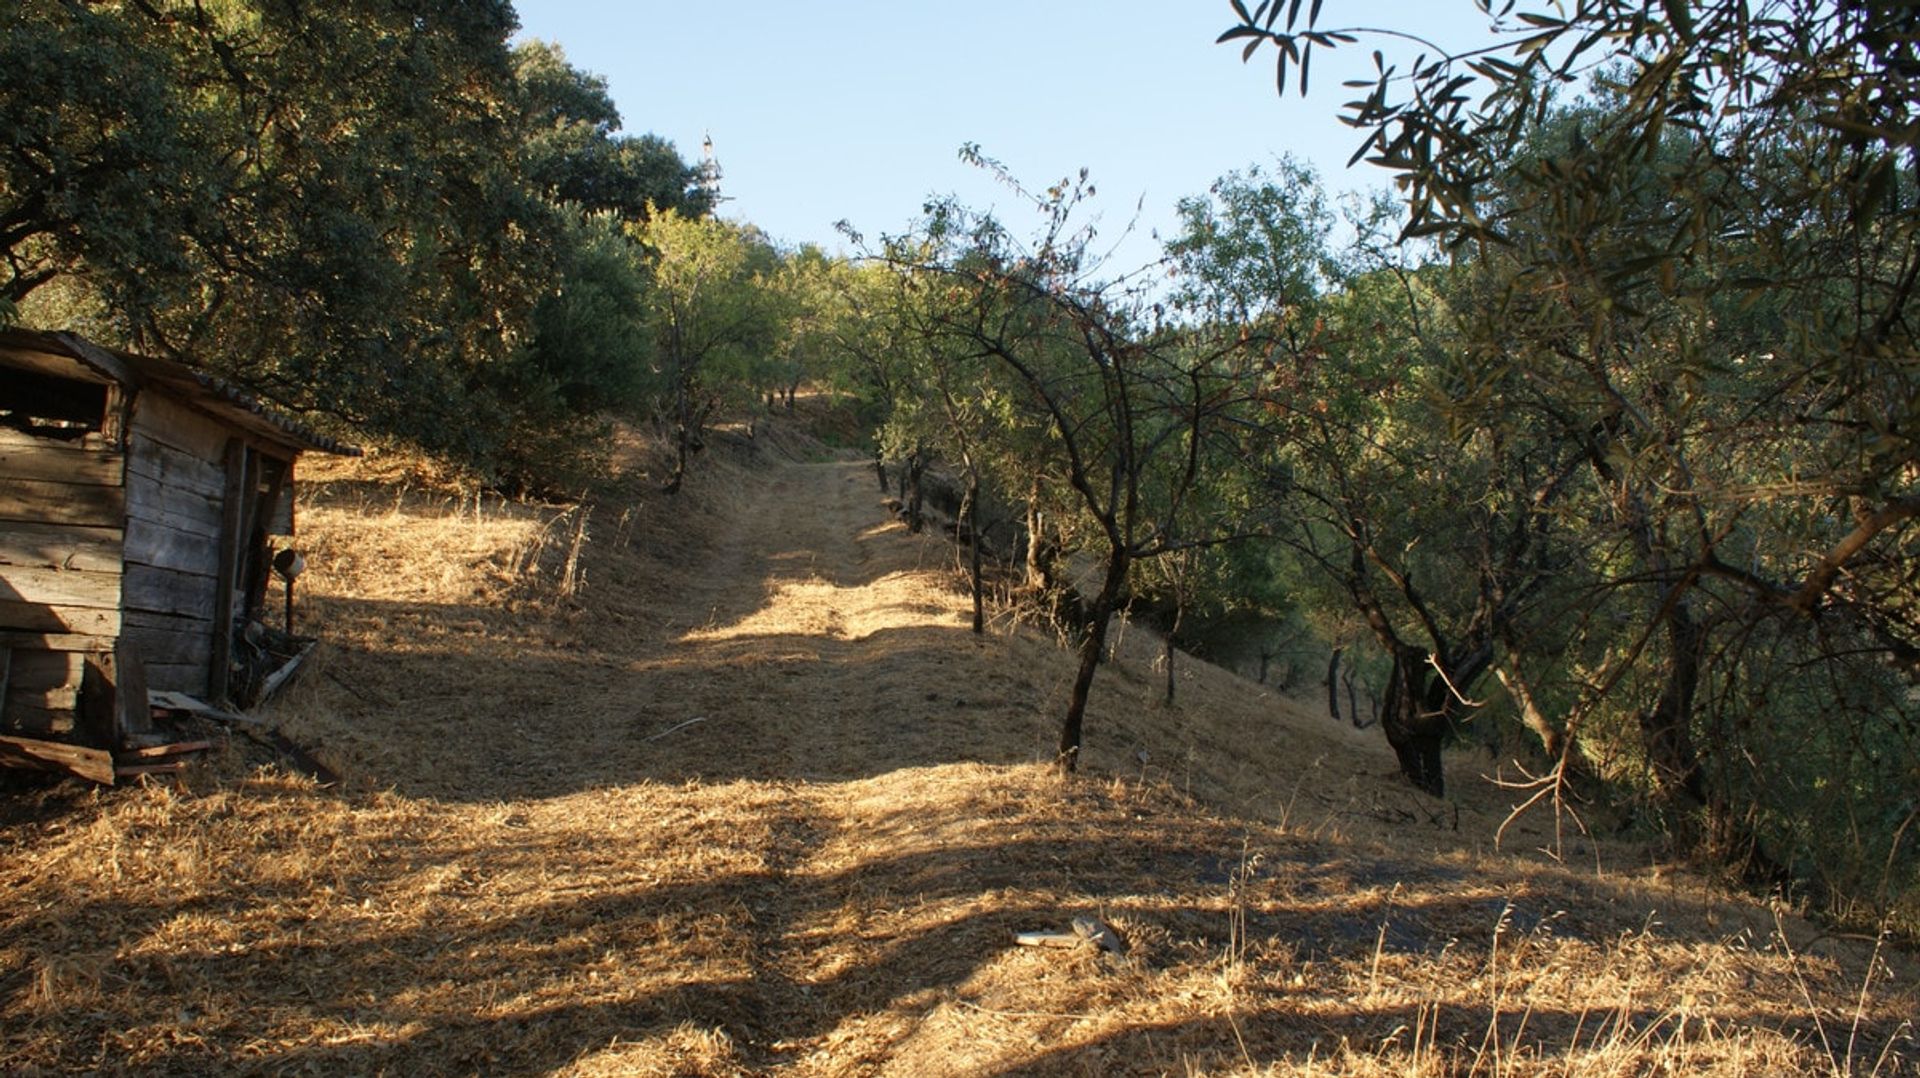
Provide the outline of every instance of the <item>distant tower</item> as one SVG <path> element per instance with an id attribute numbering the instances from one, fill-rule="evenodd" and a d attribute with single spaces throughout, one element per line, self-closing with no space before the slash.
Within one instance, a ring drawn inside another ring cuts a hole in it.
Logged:
<path id="1" fill-rule="evenodd" d="M 709 132 L 703 139 L 703 160 L 698 170 L 698 187 L 706 197 L 711 210 L 717 210 L 720 204 L 729 199 L 721 194 L 720 184 L 723 174 L 715 156 L 713 141 Z"/>

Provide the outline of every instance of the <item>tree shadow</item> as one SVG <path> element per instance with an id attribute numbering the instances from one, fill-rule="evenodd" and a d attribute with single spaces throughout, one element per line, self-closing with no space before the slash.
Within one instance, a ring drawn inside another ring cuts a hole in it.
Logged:
<path id="1" fill-rule="evenodd" d="M 517 845 L 488 830 L 451 842 L 445 834 L 377 835 L 381 854 L 322 895 L 311 877 L 270 878 L 239 864 L 216 887 L 172 900 L 133 901 L 58 882 L 5 918 L 5 936 L 50 959 L 53 939 L 90 939 L 101 957 L 93 975 L 101 990 L 76 1008 L 50 1001 L 0 1049 L 0 1067 L 88 1068 L 121 1043 L 145 1046 L 125 1064 L 154 1073 L 317 1070 L 328 1073 L 556 1070 L 618 1042 L 645 1042 L 661 1053 L 681 1027 L 725 1031 L 736 1064 L 762 1071 L 835 1049 L 837 1033 L 884 1013 L 913 1028 L 973 999 L 1013 1001 L 1031 992 L 1070 1008 L 1113 992 L 1152 993 L 1160 970 L 1190 969 L 1234 945 L 1230 899 L 1213 875 L 1221 852 L 1248 836 L 1243 825 L 1173 811 L 1140 813 L 1140 801 L 1093 790 L 1071 790 L 1069 810 L 1044 818 L 996 805 L 996 793 L 957 807 L 952 831 L 895 842 L 912 806 L 866 820 L 871 836 L 853 847 L 818 815 L 834 790 L 770 791 L 755 835 L 706 830 L 651 837 L 662 875 L 629 874 L 586 886 L 543 886 L 543 867 L 583 856 L 569 837 L 531 829 Z M 1348 998 L 1255 982 L 1204 1015 L 1155 1012 L 1085 1035 L 1043 1015 L 1027 1017 L 1048 1040 L 974 1072 L 1013 1075 L 1100 1072 L 1115 1061 L 1185 1058 L 1216 1066 L 1300 1064 L 1342 1047 L 1410 1046 L 1415 1028 L 1443 1051 L 1473 1052 L 1500 1015 L 1504 1050 L 1556 1055 L 1611 1028 L 1640 1039 L 1671 1032 L 1676 1013 L 1651 996 L 1603 1015 L 1544 999 L 1450 1003 L 1438 1013 L 1404 994 Z M 1348 930 L 1351 926 L 1488 924 L 1485 897 L 1448 894 L 1440 877 L 1408 889 L 1325 895 L 1299 885 L 1318 876 L 1334 887 L 1366 878 L 1369 866 L 1329 858 L 1319 846 L 1268 832 L 1254 837 L 1274 856 L 1267 886 L 1249 895 L 1245 931 L 1257 946 L 1281 945 L 1300 964 L 1362 963 L 1373 952 L 1433 955 L 1441 940 Z M 1060 929 L 1072 915 L 1101 916 L 1135 934 L 1131 967 L 1109 966 L 1089 953 L 1020 949 L 1017 932 Z M 1754 1002 L 1727 1001 L 1713 1017 L 1814 1039 L 1810 1022 Z M 29 1012 L 36 966 L 0 967 L 0 989 L 12 1013 Z M 662 813 L 691 819 L 710 806 L 707 790 L 659 791 L 648 800 Z M 1563 895 L 1535 894 L 1512 903 L 1542 921 Z M 1884 1044 L 1895 1032 L 1879 1020 L 1866 1023 L 1860 1043 Z M 701 872 L 691 852 L 726 853 L 724 871 Z M 194 926 L 239 925 L 236 936 L 212 931 L 197 946 Z"/>

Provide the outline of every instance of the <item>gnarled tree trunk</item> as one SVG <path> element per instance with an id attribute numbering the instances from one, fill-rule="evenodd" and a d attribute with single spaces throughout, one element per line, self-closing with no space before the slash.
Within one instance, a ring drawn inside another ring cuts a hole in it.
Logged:
<path id="1" fill-rule="evenodd" d="M 1101 590 L 1087 607 L 1085 630 L 1079 649 L 1079 664 L 1070 695 L 1068 710 L 1062 726 L 1056 766 L 1065 774 L 1076 770 L 1082 743 L 1083 721 L 1092 683 L 1105 648 L 1109 621 L 1126 580 L 1130 560 L 1127 550 L 1118 547 L 1110 551 Z"/>

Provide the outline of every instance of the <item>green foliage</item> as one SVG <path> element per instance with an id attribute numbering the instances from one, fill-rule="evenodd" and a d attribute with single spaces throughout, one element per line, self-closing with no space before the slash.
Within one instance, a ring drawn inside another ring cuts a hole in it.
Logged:
<path id="1" fill-rule="evenodd" d="M 673 427 L 677 464 L 666 488 L 676 492 L 682 483 L 690 454 L 701 447 L 707 422 L 717 410 L 751 408 L 772 378 L 769 366 L 785 324 L 771 280 L 779 268 L 779 254 L 759 232 L 712 218 L 689 218 L 669 210 L 658 210 L 642 221 L 630 223 L 627 231 L 647 253 L 648 286 L 643 294 L 644 322 L 653 344 L 653 403 L 656 413 Z"/>
<path id="2" fill-rule="evenodd" d="M 514 483 L 537 482 L 541 469 L 579 471 L 589 465 L 594 410 L 633 398 L 642 359 L 632 348 L 636 263 L 598 212 L 637 219 L 651 202 L 704 213 L 698 175 L 659 138 L 626 138 L 602 83 L 569 67 L 557 49 L 535 43 L 508 50 L 515 15 L 506 0 L 352 0 L 321 10 L 252 2 L 75 4 L 30 0 L 14 6 L 0 50 L 0 119 L 11 135 L 0 169 L 0 300 L 29 322 L 76 326 L 98 338 L 212 367 L 281 405 L 340 425 L 407 439 Z M 547 449 L 528 452 L 533 431 Z"/>
<path id="3" fill-rule="evenodd" d="M 642 220 L 656 207 L 698 217 L 712 210 L 698 167 L 684 162 L 669 141 L 654 135 L 627 136 L 620 133 L 621 119 L 602 79 L 570 67 L 560 46 L 536 40 L 520 44 L 513 54 L 522 142 L 521 169 L 523 179 L 550 202 L 571 205 L 586 213 L 609 213 L 623 220 Z"/>
<path id="4" fill-rule="evenodd" d="M 581 218 L 562 217 L 556 224 L 562 261 L 558 269 L 558 287 L 537 302 L 531 316 L 527 361 L 570 413 L 585 414 L 638 408 L 650 388 L 648 363 L 651 353 L 644 296 L 649 283 L 644 251 L 623 232 L 620 222 L 608 213 Z"/>
<path id="5" fill-rule="evenodd" d="M 1517 612 L 1500 670 L 1517 703 L 1566 760 L 1647 793 L 1681 842 L 1710 850 L 1770 883 L 1811 882 L 1831 909 L 1889 909 L 1920 880 L 1911 790 L 1920 768 L 1910 687 L 1920 670 L 1920 607 L 1913 568 L 1920 541 L 1920 383 L 1911 301 L 1920 271 L 1920 194 L 1912 177 L 1916 15 L 1906 4 L 1600 2 L 1569 11 L 1506 11 L 1507 43 L 1456 58 L 1431 50 L 1404 71 L 1382 52 L 1373 90 L 1347 108 L 1347 120 L 1368 134 L 1361 155 L 1396 174 L 1410 206 L 1404 237 L 1437 239 L 1456 254 L 1454 339 L 1432 363 L 1433 419 L 1489 464 L 1533 451 L 1580 461 L 1537 520 L 1555 577 L 1535 612 Z M 1262 3 L 1222 37 L 1278 48 L 1282 73 L 1317 49 L 1349 45 L 1367 32 L 1327 29 L 1315 8 Z M 1563 107 L 1555 95 L 1597 70 L 1590 99 Z"/>

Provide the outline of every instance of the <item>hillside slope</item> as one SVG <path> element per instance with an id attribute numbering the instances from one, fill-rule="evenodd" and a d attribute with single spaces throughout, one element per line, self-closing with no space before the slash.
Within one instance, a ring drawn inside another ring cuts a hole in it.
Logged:
<path id="1" fill-rule="evenodd" d="M 0 793 L 0 1071 L 726 1074 L 1685 1073 L 1914 1072 L 1915 965 L 1904 956 L 1820 933 L 1655 866 L 1643 850 L 1568 837 L 1549 858 L 1550 818 L 1491 845 L 1509 799 L 1473 775 L 1492 766 L 1461 756 L 1452 803 L 1425 800 L 1397 783 L 1385 745 L 1227 673 L 1185 662 L 1178 708 L 1160 708 L 1152 642 L 1133 632 L 1097 682 L 1082 777 L 1062 783 L 1046 765 L 1071 661 L 1045 634 L 1003 624 L 983 639 L 969 635 L 948 547 L 887 519 L 869 467 L 779 430 L 713 454 L 679 501 L 648 494 L 639 477 L 587 513 L 452 499 L 379 475 L 379 462 L 335 474 L 304 509 L 306 616 L 330 643 L 270 717 L 347 778 L 332 790 L 233 754 L 184 784 L 89 793 L 61 787 Z M 1127 939 L 1129 957 L 1017 946 L 1016 932 L 1064 930 L 1073 916 L 1101 917 Z"/>

